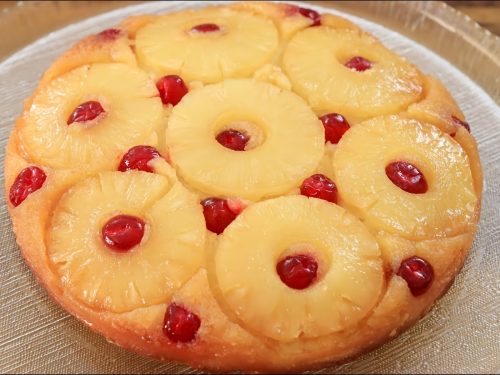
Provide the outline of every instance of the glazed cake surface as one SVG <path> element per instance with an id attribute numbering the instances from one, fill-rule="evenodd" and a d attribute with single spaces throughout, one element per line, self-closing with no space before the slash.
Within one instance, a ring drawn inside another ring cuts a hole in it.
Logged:
<path id="1" fill-rule="evenodd" d="M 378 40 L 345 19 L 286 4 L 246 2 L 159 15 L 133 16 L 116 27 L 83 39 L 53 63 L 45 73 L 16 123 L 7 148 L 5 179 L 9 209 L 22 254 L 42 285 L 62 307 L 114 343 L 145 355 L 185 362 L 192 366 L 217 371 L 297 371 L 343 361 L 382 344 L 416 322 L 450 286 L 470 249 L 479 216 L 482 187 L 481 167 L 475 141 L 457 103 L 439 81 L 384 47 Z"/>

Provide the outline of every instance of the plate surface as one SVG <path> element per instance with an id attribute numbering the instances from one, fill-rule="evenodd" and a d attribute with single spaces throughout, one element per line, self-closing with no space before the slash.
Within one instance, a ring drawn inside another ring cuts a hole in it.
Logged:
<path id="1" fill-rule="evenodd" d="M 459 103 L 472 127 L 472 131 L 478 141 L 485 175 L 485 183 L 481 221 L 474 245 L 464 267 L 449 292 L 419 324 L 379 349 L 346 364 L 319 371 L 325 373 L 488 373 L 500 371 L 500 318 L 500 254 L 497 247 L 500 241 L 500 109 L 490 96 L 480 87 L 446 60 L 411 39 L 382 26 L 346 13 L 340 13 L 379 37 L 386 46 L 418 65 L 420 69 L 441 79 Z M 21 257 L 13 234 L 4 198 L 0 210 L 0 235 L 2 246 L 0 263 L 0 373 L 192 373 L 196 371 L 178 364 L 145 358 L 117 347 L 91 331 L 56 305 L 37 283 Z M 6 142 L 15 119 L 21 112 L 23 100 L 31 94 L 40 76 L 50 65 L 52 61 L 72 44 L 86 35 L 108 27 L 133 14 L 162 12 L 204 5 L 196 2 L 170 2 L 166 3 L 147 3 L 119 9 L 72 25 L 48 35 L 25 48 L 0 64 L 0 161 L 3 169 Z M 416 30 L 431 13 L 428 7 L 420 20 L 404 19 L 405 14 L 399 14 L 400 29 L 410 36 L 412 27 Z M 339 13 L 329 8 L 313 7 L 324 12 Z M 488 78 L 494 81 L 500 76 L 499 70 Z M 0 194 L 4 195 L 2 180 Z M 386 14 L 386 18 L 395 14 Z"/>

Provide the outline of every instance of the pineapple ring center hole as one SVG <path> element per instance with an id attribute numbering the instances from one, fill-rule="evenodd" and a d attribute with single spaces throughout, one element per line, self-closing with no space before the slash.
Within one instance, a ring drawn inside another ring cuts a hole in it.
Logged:
<path id="1" fill-rule="evenodd" d="M 276 261 L 276 272 L 281 281 L 290 288 L 298 290 L 306 289 L 312 286 L 322 279 L 329 268 L 329 261 L 323 252 L 317 250 L 315 246 L 309 243 L 298 243 L 292 245 L 280 254 Z"/>
<path id="2" fill-rule="evenodd" d="M 248 151 L 257 148 L 265 142 L 265 134 L 259 126 L 252 122 L 248 121 L 233 121 L 219 128 L 215 133 L 215 140 L 224 147 L 236 151 Z"/>

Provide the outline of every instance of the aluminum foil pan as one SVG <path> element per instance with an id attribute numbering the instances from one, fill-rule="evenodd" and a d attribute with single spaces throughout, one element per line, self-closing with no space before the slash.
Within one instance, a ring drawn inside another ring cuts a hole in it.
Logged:
<path id="1" fill-rule="evenodd" d="M 317 2 L 305 5 L 319 10 L 343 15 L 379 37 L 385 45 L 417 64 L 423 71 L 439 77 L 453 94 L 466 116 L 478 141 L 485 177 L 482 217 L 474 245 L 463 269 L 448 293 L 424 319 L 407 332 L 378 349 L 346 364 L 325 369 L 318 373 L 500 373 L 500 251 L 500 110 L 497 104 L 500 99 L 500 40 L 464 16 L 437 2 Z M 0 208 L 0 236 L 2 247 L 0 258 L 0 373 L 196 373 L 193 369 L 174 363 L 145 358 L 117 347 L 91 331 L 56 305 L 38 284 L 20 256 L 3 199 Z M 3 165 L 5 147 L 14 119 L 21 113 L 23 101 L 34 89 L 40 76 L 50 65 L 52 61 L 72 44 L 86 35 L 107 28 L 132 14 L 163 12 L 205 5 L 200 2 L 153 2 L 124 7 L 60 29 L 38 40 L 6 59 L 0 65 L 0 161 Z M 65 2 L 45 6 L 43 17 L 52 17 L 55 23 L 61 22 L 61 10 L 71 6 Z M 19 31 L 6 28 L 0 21 L 0 32 L 3 38 Z M 4 196 L 2 180 L 0 195 Z M 21 20 L 28 15 L 16 15 Z M 96 7 L 90 1 L 87 7 Z"/>

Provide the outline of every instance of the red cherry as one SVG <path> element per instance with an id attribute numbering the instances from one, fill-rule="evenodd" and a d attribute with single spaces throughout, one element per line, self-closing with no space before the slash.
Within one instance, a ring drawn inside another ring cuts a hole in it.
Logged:
<path id="1" fill-rule="evenodd" d="M 216 24 L 210 23 L 206 23 L 204 24 L 200 24 L 195 26 L 191 28 L 191 32 L 202 33 L 207 33 L 220 31 L 220 27 Z"/>
<path id="2" fill-rule="evenodd" d="M 337 144 L 345 132 L 350 129 L 350 126 L 346 119 L 341 115 L 336 113 L 331 113 L 323 115 L 319 118 L 323 124 L 325 131 L 325 141 L 333 144 Z"/>
<path id="3" fill-rule="evenodd" d="M 421 171 L 415 166 L 407 162 L 401 161 L 393 162 L 387 165 L 385 169 L 387 177 L 397 186 L 408 193 L 417 194 L 422 194 L 428 191 L 428 186 L 425 178 Z"/>
<path id="4" fill-rule="evenodd" d="M 183 97 L 188 93 L 188 89 L 182 78 L 176 75 L 168 75 L 161 78 L 156 84 L 158 90 L 163 104 L 170 104 L 174 105 L 178 104 Z"/>
<path id="5" fill-rule="evenodd" d="M 371 68 L 372 66 L 372 62 L 360 56 L 357 56 L 352 58 L 348 61 L 345 64 L 346 67 L 355 70 L 359 72 L 362 72 Z"/>
<path id="6" fill-rule="evenodd" d="M 203 207 L 203 213 L 205 218 L 206 224 L 207 229 L 217 234 L 222 233 L 225 229 L 238 215 L 231 209 L 226 200 L 218 198 L 209 198 L 202 201 L 201 203 Z"/>
<path id="7" fill-rule="evenodd" d="M 310 25 L 313 26 L 317 26 L 321 25 L 321 18 L 320 14 L 316 11 L 310 9 L 304 8 L 300 8 L 299 6 L 298 11 L 302 16 L 303 16 L 312 20 L 314 22 Z"/>
<path id="8" fill-rule="evenodd" d="M 161 157 L 160 153 L 153 147 L 145 145 L 138 145 L 140 146 L 135 146 L 130 149 L 124 154 L 118 167 L 118 171 L 124 172 L 130 170 L 135 170 L 149 172 L 153 172 L 153 169 L 147 164 L 150 160 Z"/>
<path id="9" fill-rule="evenodd" d="M 281 281 L 289 287 L 295 289 L 304 289 L 311 285 L 316 278 L 317 274 L 318 265 L 315 259 L 309 255 L 292 255 L 294 256 L 289 256 L 279 262 L 276 267 L 276 271 L 280 277 Z"/>
<path id="10" fill-rule="evenodd" d="M 316 174 L 311 176 L 304 180 L 300 188 L 301 194 L 308 197 L 312 197 L 322 199 L 333 203 L 337 203 L 337 188 L 335 184 L 332 180 L 325 176 L 321 174 Z"/>
<path id="11" fill-rule="evenodd" d="M 195 314 L 180 306 L 175 303 L 171 303 L 168 307 L 164 317 L 163 333 L 173 342 L 188 342 L 193 341 L 201 324 L 200 318 Z"/>
<path id="12" fill-rule="evenodd" d="M 105 40 L 115 40 L 121 35 L 122 31 L 119 29 L 113 28 L 108 29 L 104 30 L 97 34 L 98 37 Z"/>
<path id="13" fill-rule="evenodd" d="M 83 122 L 92 120 L 99 116 L 99 115 L 105 111 L 99 102 L 95 101 L 89 101 L 83 103 L 76 107 L 68 119 L 67 122 L 68 126 L 74 122 Z"/>
<path id="14" fill-rule="evenodd" d="M 107 247 L 118 252 L 124 252 L 131 249 L 140 243 L 144 235 L 145 225 L 144 221 L 136 217 L 127 215 L 119 215 L 110 219 L 102 228 L 102 238 Z"/>
<path id="15" fill-rule="evenodd" d="M 10 189 L 9 199 L 13 206 L 17 207 L 32 193 L 37 190 L 41 188 L 44 183 L 46 179 L 46 175 L 43 170 L 35 166 L 31 166 L 24 169 L 19 173 Z"/>
<path id="16" fill-rule="evenodd" d="M 248 136 L 236 130 L 225 130 L 217 135 L 216 140 L 223 146 L 232 150 L 237 151 L 244 151 L 245 147 L 249 140 Z"/>
<path id="17" fill-rule="evenodd" d="M 458 118 L 452 115 L 451 118 L 455 125 L 464 127 L 469 133 L 471 132 L 470 125 L 465 121 L 461 120 Z"/>
<path id="18" fill-rule="evenodd" d="M 419 257 L 414 256 L 403 261 L 401 264 L 397 274 L 406 281 L 411 292 L 415 296 L 421 295 L 428 289 L 434 278 L 434 272 L 430 263 Z"/>

